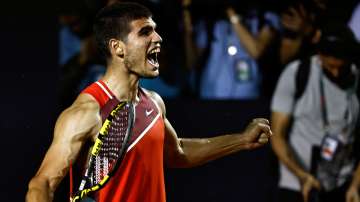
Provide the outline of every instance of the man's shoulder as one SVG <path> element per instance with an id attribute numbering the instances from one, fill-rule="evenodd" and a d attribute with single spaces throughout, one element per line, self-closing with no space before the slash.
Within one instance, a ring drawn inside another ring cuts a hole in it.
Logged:
<path id="1" fill-rule="evenodd" d="M 62 112 L 57 121 L 55 128 L 55 137 L 65 136 L 69 137 L 74 136 L 79 134 L 84 135 L 88 137 L 87 135 L 93 135 L 97 133 L 96 131 L 101 127 L 101 117 L 99 111 L 100 107 L 96 100 L 89 95 L 85 94 L 80 94 L 73 104 Z"/>
<path id="2" fill-rule="evenodd" d="M 98 106 L 99 108 L 99 103 L 97 101 L 91 94 L 81 93 L 76 99 L 73 104 L 73 105 L 86 107 L 87 106 L 94 106 L 92 107 Z"/>
<path id="3" fill-rule="evenodd" d="M 100 109 L 100 105 L 99 104 L 95 98 L 89 94 L 81 93 L 76 99 L 71 106 L 64 111 L 65 112 L 72 114 L 81 113 L 98 113 Z"/>

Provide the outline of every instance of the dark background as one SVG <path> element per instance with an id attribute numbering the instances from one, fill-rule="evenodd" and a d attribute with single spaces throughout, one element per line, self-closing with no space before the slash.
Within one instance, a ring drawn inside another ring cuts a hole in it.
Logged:
<path id="1" fill-rule="evenodd" d="M 1 16 L 0 24 L 1 64 L 1 77 L 0 81 L 2 117 L 0 123 L 2 140 L 1 171 L 3 177 L 1 181 L 1 197 L 0 201 L 24 201 L 27 184 L 31 176 L 34 175 L 45 152 L 51 141 L 56 112 L 57 47 L 56 43 L 57 39 L 57 18 L 52 16 L 18 15 Z"/>

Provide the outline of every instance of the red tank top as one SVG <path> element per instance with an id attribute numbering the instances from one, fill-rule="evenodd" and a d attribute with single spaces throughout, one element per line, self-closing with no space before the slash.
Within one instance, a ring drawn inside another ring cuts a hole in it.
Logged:
<path id="1" fill-rule="evenodd" d="M 135 119 L 132 136 L 130 140 L 130 145 L 125 156 L 123 161 L 114 175 L 102 189 L 95 193 L 95 198 L 97 202 L 166 202 L 165 192 L 163 162 L 163 152 L 165 127 L 161 112 L 155 102 L 140 88 L 139 91 L 139 101 L 135 108 Z M 118 102 L 118 101 L 108 87 L 102 81 L 98 81 L 86 88 L 83 92 L 92 95 L 98 102 L 101 108 L 100 112 L 103 120 L 104 121 L 108 114 Z"/>

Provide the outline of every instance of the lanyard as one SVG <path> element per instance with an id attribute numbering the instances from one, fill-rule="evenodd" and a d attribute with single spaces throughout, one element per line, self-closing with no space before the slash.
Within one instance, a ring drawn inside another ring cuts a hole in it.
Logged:
<path id="1" fill-rule="evenodd" d="M 324 89 L 323 78 L 323 74 L 321 70 L 321 72 L 319 81 L 320 83 L 320 106 L 321 112 L 324 128 L 327 129 L 329 125 L 328 116 L 327 114 L 326 101 Z M 347 114 L 345 111 L 345 115 Z"/>

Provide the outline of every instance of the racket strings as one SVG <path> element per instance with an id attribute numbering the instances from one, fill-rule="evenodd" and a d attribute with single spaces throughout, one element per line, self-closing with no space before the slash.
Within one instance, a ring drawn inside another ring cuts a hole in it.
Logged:
<path id="1" fill-rule="evenodd" d="M 113 118 L 107 129 L 108 133 L 104 136 L 102 145 L 98 155 L 96 156 L 94 166 L 94 171 L 92 178 L 93 184 L 97 184 L 110 172 L 111 172 L 121 154 L 121 149 L 126 145 L 125 139 L 128 128 L 129 116 L 129 107 L 124 105 L 124 108 L 116 113 Z M 125 152 L 127 151 L 122 151 Z"/>

